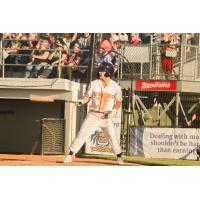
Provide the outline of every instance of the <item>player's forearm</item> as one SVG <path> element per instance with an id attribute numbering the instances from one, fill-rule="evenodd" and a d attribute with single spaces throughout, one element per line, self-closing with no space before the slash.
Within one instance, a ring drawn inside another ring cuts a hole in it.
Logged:
<path id="1" fill-rule="evenodd" d="M 85 96 L 83 96 L 82 99 L 82 104 L 87 104 L 89 102 L 90 98 L 91 97 Z"/>

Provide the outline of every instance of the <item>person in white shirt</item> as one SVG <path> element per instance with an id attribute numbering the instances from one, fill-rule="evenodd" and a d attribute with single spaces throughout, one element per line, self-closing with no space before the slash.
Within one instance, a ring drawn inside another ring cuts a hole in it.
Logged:
<path id="1" fill-rule="evenodd" d="M 99 66 L 98 73 L 98 79 L 93 81 L 89 84 L 88 88 L 85 94 L 80 102 L 82 104 L 86 104 L 90 102 L 88 109 L 88 113 L 83 123 L 77 136 L 72 143 L 69 149 L 69 154 L 64 158 L 64 163 L 72 162 L 72 158 L 74 154 L 78 152 L 78 151 L 89 137 L 100 127 L 104 133 L 108 135 L 114 152 L 116 155 L 118 164 L 123 164 L 122 153 L 120 145 L 115 133 L 114 125 L 112 119 L 112 113 L 121 107 L 122 97 L 122 93 L 121 88 L 116 82 L 112 80 L 112 76 L 114 72 L 113 64 L 108 63 L 104 62 Z"/>

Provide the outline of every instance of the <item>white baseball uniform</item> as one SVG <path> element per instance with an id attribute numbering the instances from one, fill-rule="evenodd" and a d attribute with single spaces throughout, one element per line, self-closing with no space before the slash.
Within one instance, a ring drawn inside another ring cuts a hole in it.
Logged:
<path id="1" fill-rule="evenodd" d="M 104 133 L 108 135 L 110 139 L 111 145 L 116 155 L 121 153 L 121 148 L 119 143 L 116 137 L 115 132 L 114 125 L 111 117 L 105 118 L 105 112 L 109 111 L 113 111 L 113 106 L 114 108 L 115 101 L 117 101 L 121 102 L 122 100 L 122 95 L 121 88 L 116 82 L 111 79 L 106 87 L 103 86 L 102 81 L 98 79 L 98 80 L 93 81 L 90 83 L 85 95 L 86 96 L 90 97 L 89 108 L 88 114 L 87 114 L 86 118 L 81 126 L 80 130 L 77 136 L 70 147 L 71 151 L 76 153 L 90 136 L 99 128 L 101 128 Z"/>

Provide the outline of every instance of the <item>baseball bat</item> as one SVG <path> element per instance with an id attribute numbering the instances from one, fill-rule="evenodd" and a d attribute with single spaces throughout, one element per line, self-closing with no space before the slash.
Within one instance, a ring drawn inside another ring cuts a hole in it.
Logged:
<path id="1" fill-rule="evenodd" d="M 54 102 L 54 98 L 52 97 L 47 97 L 49 96 L 44 97 L 42 96 L 30 95 L 30 101 L 35 102 L 47 102 L 51 103 Z"/>
<path id="2" fill-rule="evenodd" d="M 34 95 L 30 95 L 30 101 L 35 102 L 39 102 L 52 103 L 56 101 L 63 101 L 64 102 L 77 104 L 81 102 L 78 101 L 66 100 L 57 100 L 52 97 L 46 96 L 45 97 L 41 96 Z"/>

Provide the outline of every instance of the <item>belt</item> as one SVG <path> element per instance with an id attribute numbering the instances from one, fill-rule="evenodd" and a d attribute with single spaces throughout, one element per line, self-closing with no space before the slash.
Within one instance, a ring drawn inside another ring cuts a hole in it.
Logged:
<path id="1" fill-rule="evenodd" d="M 93 112 L 103 114 L 104 114 L 106 113 L 94 110 L 89 110 L 89 112 Z"/>
<path id="2" fill-rule="evenodd" d="M 102 114 L 103 115 L 99 118 L 106 119 L 112 117 L 107 113 L 102 112 L 93 110 L 89 110 L 89 113 L 92 113 L 90 114 L 94 113 Z M 96 114 L 94 114 L 94 115 L 95 115 Z"/>

